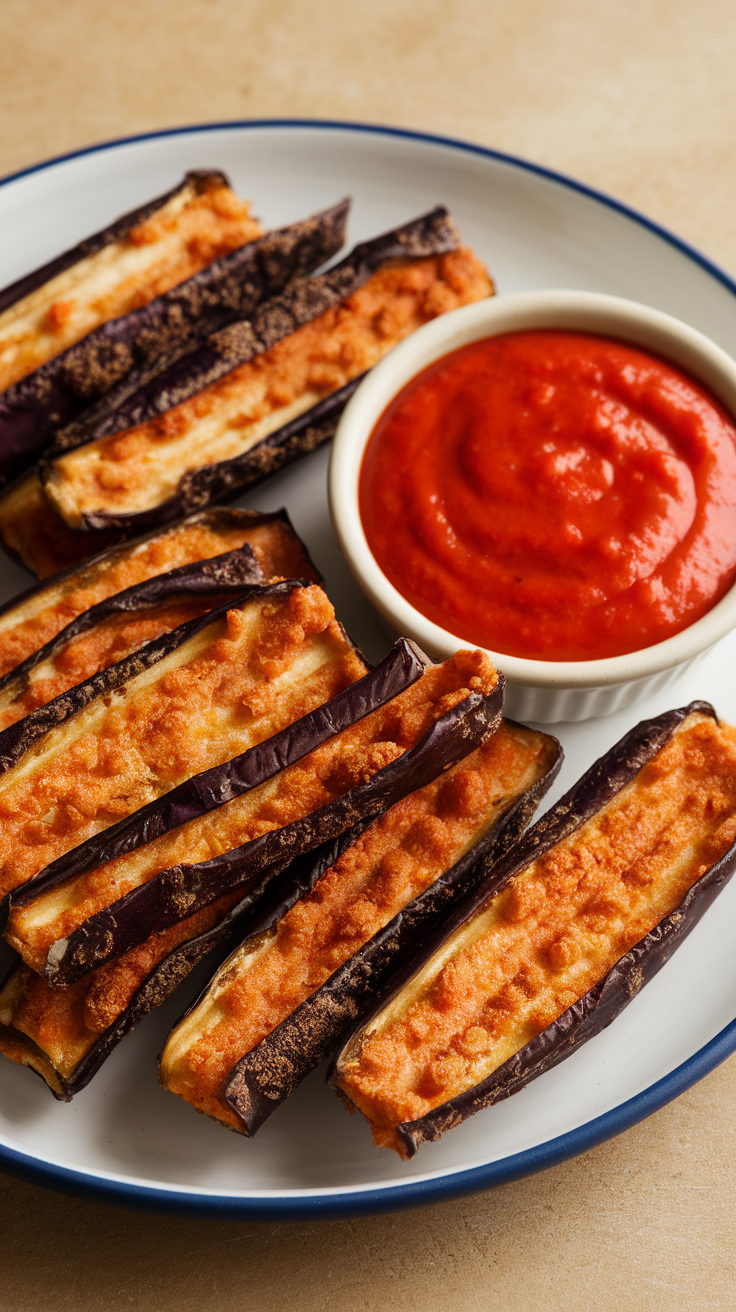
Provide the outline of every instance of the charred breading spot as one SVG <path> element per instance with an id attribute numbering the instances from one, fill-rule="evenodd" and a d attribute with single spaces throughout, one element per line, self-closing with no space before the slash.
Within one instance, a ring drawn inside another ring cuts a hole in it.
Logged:
<path id="1" fill-rule="evenodd" d="M 472 914 L 379 1017 L 338 1071 L 340 1087 L 372 1123 L 375 1142 L 407 1154 L 395 1127 L 418 1119 L 489 1077 L 599 983 L 625 954 L 678 907 L 696 882 L 731 849 L 736 834 L 736 730 L 704 714 L 688 716 L 661 749 L 601 810 L 513 877 L 511 884 Z M 635 966 L 626 976 L 625 989 L 629 998 L 642 986 L 642 970 Z"/>

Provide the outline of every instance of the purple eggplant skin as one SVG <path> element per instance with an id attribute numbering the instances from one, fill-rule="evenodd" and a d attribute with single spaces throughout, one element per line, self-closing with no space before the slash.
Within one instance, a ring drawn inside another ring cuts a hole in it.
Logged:
<path id="1" fill-rule="evenodd" d="M 478 1111 L 516 1093 L 607 1027 L 659 970 L 695 925 L 736 869 L 736 844 L 691 887 L 683 901 L 615 964 L 605 977 L 535 1038 L 478 1085 L 451 1099 L 416 1120 L 398 1125 L 395 1129 L 408 1158 L 415 1154 L 422 1142 L 434 1141 Z M 422 954 L 398 980 L 391 991 L 349 1037 L 329 1069 L 328 1078 L 344 1101 L 349 1101 L 338 1081 L 341 1060 L 352 1050 L 378 1014 L 455 931 L 479 912 L 490 897 L 500 894 L 514 876 L 584 824 L 614 797 L 664 746 L 681 723 L 694 712 L 718 718 L 709 702 L 697 701 L 639 724 L 593 765 L 559 802 L 530 829 L 469 901 L 460 905 L 445 925 L 424 944 Z"/>
<path id="2" fill-rule="evenodd" d="M 260 896 L 266 896 L 272 872 L 353 827 L 364 818 L 373 818 L 402 797 L 424 786 L 476 747 L 497 728 L 502 715 L 504 682 L 502 675 L 490 695 L 474 692 L 439 718 L 418 743 L 372 777 L 311 814 L 206 861 L 191 865 L 181 864 L 165 870 L 94 915 L 68 937 L 51 945 L 42 975 L 55 986 L 64 986 L 78 979 L 219 898 L 242 888 L 244 894 L 258 887 Z"/>
<path id="3" fill-rule="evenodd" d="M 135 227 L 144 222 L 193 182 L 199 190 L 206 190 L 216 185 L 230 186 L 228 176 L 220 170 L 192 170 L 187 172 L 181 182 L 172 189 L 121 216 L 109 225 L 43 265 L 0 290 L 0 314 L 69 268 L 123 238 Z"/>
<path id="4" fill-rule="evenodd" d="M 52 442 L 59 451 L 83 443 L 90 422 L 84 416 L 96 400 L 115 387 L 118 399 L 135 392 L 152 366 L 157 369 L 192 347 L 193 340 L 201 340 L 234 320 L 249 316 L 262 301 L 279 293 L 294 279 L 306 276 L 338 252 L 344 241 L 349 199 L 328 210 L 241 246 L 141 308 L 101 325 L 80 341 L 17 382 L 0 395 L 0 486 L 25 470 Z"/>
<path id="5" fill-rule="evenodd" d="M 24 755 L 46 734 L 83 709 L 93 700 L 124 686 L 128 681 L 156 664 L 209 625 L 214 623 L 236 604 L 244 604 L 254 596 L 279 595 L 296 587 L 308 586 L 307 580 L 288 580 L 270 585 L 247 584 L 233 597 L 203 615 L 190 620 L 151 642 L 114 665 L 84 681 L 0 732 L 0 775 L 18 765 Z"/>
<path id="6" fill-rule="evenodd" d="M 411 640 L 399 639 L 385 658 L 359 680 L 285 729 L 226 762 L 195 775 L 154 801 L 90 838 L 57 859 L 11 896 L 11 906 L 26 906 L 41 894 L 142 846 L 163 834 L 221 806 L 274 775 L 309 752 L 332 735 L 346 729 L 411 686 L 425 671 L 429 660 Z"/>
<path id="7" fill-rule="evenodd" d="M 0 706 L 24 690 L 33 671 L 38 665 L 51 658 L 75 639 L 115 615 L 132 614 L 151 609 L 176 597 L 212 597 L 214 606 L 230 593 L 238 597 L 247 585 L 263 585 L 264 577 L 251 546 L 245 545 L 216 557 L 183 565 L 162 575 L 156 575 L 107 598 L 81 613 L 45 644 L 0 679 Z"/>
<path id="8" fill-rule="evenodd" d="M 444 922 L 459 897 L 466 898 L 488 876 L 491 869 L 517 841 L 562 766 L 563 752 L 557 740 L 546 736 L 549 764 L 545 773 L 500 818 L 478 844 L 412 901 L 273 1031 L 234 1066 L 223 1088 L 223 1097 L 241 1121 L 243 1133 L 251 1137 L 306 1076 L 342 1043 L 363 1013 L 375 1006 L 392 988 L 399 967 L 405 975 L 426 941 L 426 935 Z M 292 896 L 259 918 L 250 931 L 254 936 L 272 929 L 301 896 L 312 888 L 328 867 L 322 861 Z M 351 832 L 350 843 L 359 836 Z"/>
<path id="9" fill-rule="evenodd" d="M 378 269 L 391 260 L 429 257 L 457 250 L 461 241 L 456 227 L 445 207 L 438 207 L 424 216 L 355 248 L 351 254 L 324 274 L 298 280 L 286 291 L 261 305 L 250 320 L 233 322 L 159 371 L 151 372 L 134 392 L 125 383 L 120 394 L 114 388 L 76 427 L 72 445 L 82 445 L 144 423 L 188 399 L 240 365 L 254 358 L 351 295 Z M 325 398 L 298 420 L 267 440 L 271 466 L 262 471 L 257 457 L 239 469 L 237 460 L 222 462 L 228 469 L 199 482 L 186 474 L 172 497 L 140 516 L 135 514 L 116 515 L 100 512 L 83 516 L 87 529 L 119 529 L 126 534 L 156 523 L 169 522 L 219 495 L 232 494 L 333 435 L 337 420 L 336 404 L 341 410 L 358 381 L 341 389 L 342 399 Z M 54 483 L 54 459 L 63 454 L 67 438 L 62 430 L 57 443 L 39 465 L 43 485 Z M 224 477 L 226 491 L 215 490 Z M 333 427 L 323 428 L 328 415 Z"/>

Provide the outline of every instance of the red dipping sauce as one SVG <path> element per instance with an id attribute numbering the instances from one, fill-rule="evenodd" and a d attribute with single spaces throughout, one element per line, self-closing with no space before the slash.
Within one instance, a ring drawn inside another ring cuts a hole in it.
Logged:
<path id="1" fill-rule="evenodd" d="M 416 609 L 463 640 L 509 655 L 551 661 L 576 661 L 610 657 L 645 648 L 679 632 L 710 610 L 736 580 L 736 427 L 718 402 L 684 373 L 640 349 L 598 336 L 562 331 L 527 331 L 486 338 L 445 356 L 418 375 L 399 393 L 378 422 L 366 448 L 359 486 L 360 513 L 370 548 L 387 578 Z"/>

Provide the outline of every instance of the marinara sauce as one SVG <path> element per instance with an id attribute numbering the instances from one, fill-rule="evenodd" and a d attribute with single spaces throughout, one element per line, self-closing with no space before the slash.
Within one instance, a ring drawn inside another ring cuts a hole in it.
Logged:
<path id="1" fill-rule="evenodd" d="M 371 550 L 388 579 L 424 615 L 468 642 L 519 657 L 562 661 L 604 658 L 642 649 L 675 634 L 702 616 L 724 595 L 736 577 L 736 427 L 716 400 L 683 372 L 641 350 L 615 340 L 566 331 L 526 331 L 484 339 L 445 356 L 413 379 L 386 409 L 368 442 L 360 479 L 360 512 Z"/>

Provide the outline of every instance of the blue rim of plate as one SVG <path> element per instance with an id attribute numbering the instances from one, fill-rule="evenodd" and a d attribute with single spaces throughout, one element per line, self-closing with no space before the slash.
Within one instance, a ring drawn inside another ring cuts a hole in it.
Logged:
<path id="1" fill-rule="evenodd" d="M 0 1167 L 5 1173 L 67 1194 L 137 1210 L 206 1219 L 284 1221 L 345 1218 L 441 1202 L 517 1180 L 563 1162 L 631 1128 L 697 1083 L 736 1051 L 736 1019 L 686 1061 L 634 1097 L 565 1134 L 521 1152 L 474 1168 L 450 1172 L 430 1179 L 371 1188 L 337 1189 L 242 1196 L 167 1189 L 98 1176 L 57 1165 L 0 1145 Z M 638 211 L 559 172 L 463 139 L 376 124 L 324 119 L 250 119 L 198 124 L 122 137 L 63 154 L 0 178 L 0 187 L 71 160 L 141 142 L 214 131 L 268 129 L 340 130 L 418 141 L 483 157 L 536 175 L 578 193 L 618 213 L 664 240 L 722 284 L 736 297 L 736 281 L 694 247 Z"/>

